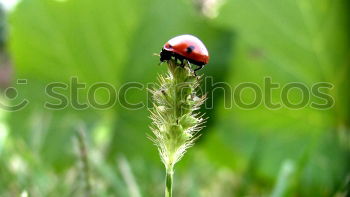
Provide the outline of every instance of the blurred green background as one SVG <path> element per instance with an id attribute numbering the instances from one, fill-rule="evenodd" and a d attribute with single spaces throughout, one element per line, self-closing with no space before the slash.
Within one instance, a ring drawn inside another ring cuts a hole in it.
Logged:
<path id="1" fill-rule="evenodd" d="M 202 109 L 209 118 L 201 137 L 195 145 L 176 166 L 174 196 L 180 197 L 283 196 L 331 196 L 340 197 L 349 195 L 350 159 L 349 69 L 350 59 L 349 15 L 350 4 L 348 0 L 152 0 L 23 0 L 10 10 L 2 6 L 0 16 L 0 83 L 2 90 L 0 101 L 9 105 L 26 99 L 31 102 L 25 109 L 14 112 L 0 110 L 0 197 L 16 196 L 27 197 L 102 196 L 158 197 L 163 195 L 164 181 L 164 170 L 155 147 L 145 136 L 150 133 L 148 109 L 128 110 L 118 104 L 107 110 L 96 110 L 91 107 L 83 110 L 76 110 L 70 106 L 62 110 L 51 110 L 43 108 L 46 101 L 58 102 L 45 94 L 45 86 L 52 82 L 68 83 L 73 76 L 89 87 L 97 82 L 107 82 L 119 89 L 125 82 L 139 82 L 145 84 L 156 81 L 157 75 L 166 71 L 166 65 L 158 66 L 159 58 L 152 53 L 158 53 L 165 41 L 179 34 L 195 34 L 205 43 L 211 55 L 211 63 L 198 73 L 213 77 L 214 82 L 227 82 L 233 87 L 243 82 L 253 82 L 263 86 L 264 77 L 270 76 L 273 82 L 283 85 L 289 82 L 301 82 L 309 86 L 318 82 L 329 82 L 335 85 L 331 92 L 336 104 L 328 110 L 319 110 L 308 107 L 295 110 L 284 107 L 274 110 L 268 109 L 263 105 L 251 110 L 240 109 L 236 106 L 225 110 L 224 103 L 229 98 L 218 88 L 213 94 L 214 109 Z M 128 92 L 127 99 L 135 103 L 147 100 L 147 91 L 135 89 Z M 79 93 L 79 102 L 86 102 L 87 91 L 82 89 Z M 98 91 L 97 98 L 102 102 L 107 100 L 106 92 Z M 280 102 L 280 89 L 273 92 L 273 102 Z M 28 85 L 16 85 L 17 79 L 27 79 Z M 251 92 L 245 91 L 243 95 L 247 102 L 251 101 Z M 16 87 L 18 96 L 14 95 L 8 87 Z M 301 95 L 294 91 L 293 97 L 297 102 Z M 14 1 L 2 0 L 3 5 Z M 67 88 L 62 94 L 71 95 Z"/>

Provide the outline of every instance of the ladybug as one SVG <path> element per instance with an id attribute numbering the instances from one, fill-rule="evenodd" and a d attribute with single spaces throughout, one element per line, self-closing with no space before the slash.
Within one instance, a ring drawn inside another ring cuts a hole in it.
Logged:
<path id="1" fill-rule="evenodd" d="M 176 61 L 177 59 L 181 61 L 181 62 L 183 66 L 183 61 L 186 60 L 193 64 L 198 66 L 194 71 L 194 72 L 201 69 L 204 65 L 208 64 L 209 60 L 209 54 L 207 49 L 201 40 L 194 36 L 192 35 L 186 34 L 184 35 L 180 35 L 175 37 L 171 39 L 167 42 L 164 45 L 160 53 L 160 61 L 163 62 L 167 60 L 169 60 L 173 57 L 174 57 Z"/>

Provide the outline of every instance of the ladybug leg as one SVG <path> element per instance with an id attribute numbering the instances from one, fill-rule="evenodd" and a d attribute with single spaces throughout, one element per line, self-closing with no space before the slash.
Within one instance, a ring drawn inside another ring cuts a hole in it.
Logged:
<path id="1" fill-rule="evenodd" d="M 204 65 L 196 65 L 199 66 L 195 69 L 194 69 L 193 73 L 194 71 L 195 76 L 198 76 L 196 75 L 196 71 L 197 71 L 203 68 Z"/>
<path id="2" fill-rule="evenodd" d="M 174 56 L 175 63 L 177 64 L 178 62 L 178 57 Z"/>
<path id="3" fill-rule="evenodd" d="M 181 67 L 184 68 L 185 64 L 184 66 L 184 59 L 180 59 L 181 63 Z"/>

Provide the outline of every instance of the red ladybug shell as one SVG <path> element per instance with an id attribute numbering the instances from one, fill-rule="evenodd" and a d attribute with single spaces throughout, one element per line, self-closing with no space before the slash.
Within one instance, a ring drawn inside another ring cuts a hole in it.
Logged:
<path id="1" fill-rule="evenodd" d="M 208 63 L 209 61 L 209 54 L 207 49 L 200 39 L 192 35 L 181 35 L 173 38 L 164 44 L 163 49 L 164 50 L 175 53 L 176 54 L 182 56 L 186 59 L 191 60 L 199 64 L 203 65 Z"/>

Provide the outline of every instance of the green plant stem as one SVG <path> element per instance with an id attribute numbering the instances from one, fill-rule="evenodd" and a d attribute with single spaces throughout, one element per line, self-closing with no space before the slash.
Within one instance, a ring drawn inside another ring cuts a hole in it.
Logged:
<path id="1" fill-rule="evenodd" d="M 172 197 L 172 193 L 173 177 L 173 167 L 170 167 L 166 169 L 166 182 L 165 193 L 165 197 Z"/>
<path id="2" fill-rule="evenodd" d="M 85 196 L 88 197 L 92 196 L 91 191 L 90 172 L 89 162 L 88 153 L 85 136 L 85 131 L 83 126 L 80 126 L 79 131 L 78 129 L 77 134 L 79 149 L 80 157 L 82 164 L 83 172 L 85 183 Z"/>

